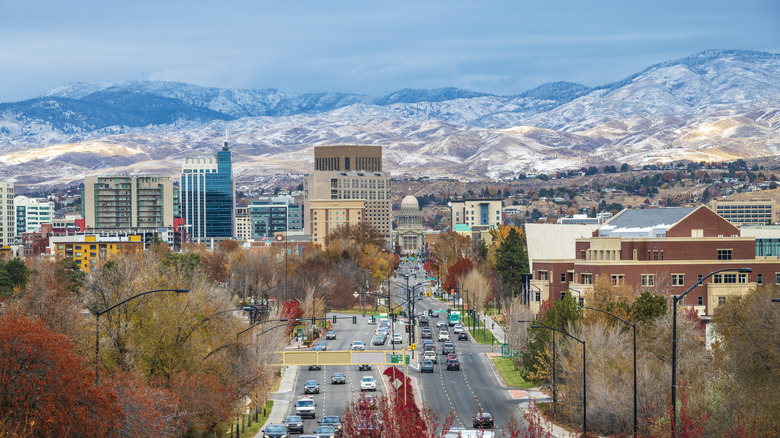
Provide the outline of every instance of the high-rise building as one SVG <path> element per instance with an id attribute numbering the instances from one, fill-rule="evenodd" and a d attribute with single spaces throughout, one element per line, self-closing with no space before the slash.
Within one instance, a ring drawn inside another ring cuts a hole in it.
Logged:
<path id="1" fill-rule="evenodd" d="M 131 230 L 165 228 L 172 228 L 178 207 L 174 184 L 169 177 L 149 176 L 87 176 L 85 180 L 82 208 L 86 230 Z"/>
<path id="2" fill-rule="evenodd" d="M 363 220 L 368 222 L 377 229 L 382 237 L 390 244 L 392 228 L 391 205 L 392 201 L 391 186 L 391 175 L 387 172 L 382 171 L 382 150 L 380 146 L 324 146 L 315 148 L 315 171 L 306 177 L 304 187 L 304 228 L 309 229 L 312 218 L 311 202 L 315 200 L 363 200 L 365 205 L 365 213 Z"/>
<path id="3" fill-rule="evenodd" d="M 231 153 L 228 148 L 228 144 L 225 140 L 222 150 L 213 155 L 187 157 L 183 165 L 180 185 L 181 213 L 185 221 L 188 233 L 193 242 L 202 239 L 215 239 L 220 240 L 232 238 L 235 234 L 234 226 L 235 222 L 235 191 L 232 173 Z"/>
<path id="4" fill-rule="evenodd" d="M 475 198 L 473 199 L 464 199 L 461 201 L 453 201 L 451 204 L 451 222 L 453 226 L 459 224 L 464 224 L 469 226 L 473 229 L 497 227 L 502 224 L 502 213 L 503 199 Z"/>
<path id="5" fill-rule="evenodd" d="M 14 199 L 14 205 L 16 212 L 16 233 L 17 237 L 21 236 L 25 233 L 41 232 L 41 225 L 47 223 L 51 223 L 54 216 L 55 203 L 51 201 L 38 201 L 37 199 L 24 196 L 16 196 Z"/>
<path id="6" fill-rule="evenodd" d="M 729 200 L 712 200 L 710 203 L 710 208 L 723 218 L 734 224 L 741 225 L 762 225 L 775 223 L 778 219 L 778 210 L 774 199 L 766 199 L 764 200 L 747 200 L 743 201 Z"/>
<path id="7" fill-rule="evenodd" d="M 16 212 L 14 206 L 14 187 L 13 183 L 7 182 L 0 182 L 0 245 L 4 246 L 14 244 L 16 235 Z"/>

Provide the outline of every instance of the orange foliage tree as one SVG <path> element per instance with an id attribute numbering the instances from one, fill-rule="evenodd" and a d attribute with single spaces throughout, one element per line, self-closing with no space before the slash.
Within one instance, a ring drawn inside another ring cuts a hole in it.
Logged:
<path id="1" fill-rule="evenodd" d="M 120 429 L 123 417 L 116 395 L 109 384 L 94 385 L 94 374 L 89 371 L 84 361 L 72 351 L 72 344 L 68 339 L 45 328 L 41 322 L 32 322 L 25 318 L 10 313 L 0 317 L 0 411 L 4 429 L 39 437 L 60 436 L 102 437 Z"/>

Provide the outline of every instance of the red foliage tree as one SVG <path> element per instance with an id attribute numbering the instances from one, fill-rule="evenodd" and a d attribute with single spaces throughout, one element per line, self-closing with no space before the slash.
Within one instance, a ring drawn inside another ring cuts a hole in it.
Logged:
<path id="1" fill-rule="evenodd" d="M 449 268 L 447 277 L 443 284 L 443 287 L 450 292 L 454 290 L 456 286 L 459 279 L 470 271 L 473 267 L 473 263 L 467 258 L 460 257 L 453 265 L 453 266 Z"/>
<path id="2" fill-rule="evenodd" d="M 68 339 L 45 328 L 42 324 L 10 313 L 0 317 L 0 408 L 4 429 L 23 431 L 33 436 L 46 437 L 74 436 L 83 437 L 98 437 L 107 436 L 120 429 L 123 417 L 116 395 L 110 384 L 94 385 L 94 375 L 88 369 L 83 359 L 74 353 L 72 344 Z"/>
<path id="3" fill-rule="evenodd" d="M 291 331 L 297 324 L 294 320 L 303 316 L 303 310 L 297 300 L 287 300 L 282 303 L 282 307 L 280 313 L 280 318 L 285 319 L 292 320 L 288 325 L 288 329 Z"/>
<path id="4" fill-rule="evenodd" d="M 121 376 L 114 379 L 113 384 L 113 389 L 119 397 L 119 403 L 123 412 L 124 421 L 118 435 L 122 437 L 139 437 L 144 436 L 167 437 L 182 437 L 184 425 L 181 409 L 181 402 L 176 394 L 165 388 L 149 386 L 140 381 L 129 376 Z"/>

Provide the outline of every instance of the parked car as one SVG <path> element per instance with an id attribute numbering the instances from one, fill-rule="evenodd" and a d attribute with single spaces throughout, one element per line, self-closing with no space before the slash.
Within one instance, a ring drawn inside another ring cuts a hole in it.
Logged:
<path id="1" fill-rule="evenodd" d="M 304 393 L 307 394 L 319 394 L 319 385 L 317 381 L 315 380 L 307 380 L 304 385 Z"/>
<path id="2" fill-rule="evenodd" d="M 328 330 L 326 334 L 326 339 L 329 340 L 335 340 L 336 338 L 336 334 L 334 330 Z"/>
<path id="3" fill-rule="evenodd" d="M 346 382 L 346 378 L 344 374 L 342 373 L 334 373 L 331 378 L 331 383 L 334 384 L 345 384 Z"/>
<path id="4" fill-rule="evenodd" d="M 293 433 L 295 432 L 300 433 L 304 433 L 304 425 L 303 421 L 301 417 L 296 415 L 296 416 L 287 416 L 284 422 L 288 433 Z"/>
<path id="5" fill-rule="evenodd" d="M 476 415 L 473 420 L 473 427 L 475 428 L 492 429 L 494 425 L 494 420 L 491 414 L 487 412 L 481 412 Z"/>
<path id="6" fill-rule="evenodd" d="M 429 372 L 432 373 L 434 372 L 434 367 L 433 363 L 429 360 L 424 360 L 421 365 L 420 369 L 421 373 Z"/>
<path id="7" fill-rule="evenodd" d="M 376 385 L 376 381 L 373 376 L 363 376 L 360 383 L 361 391 L 376 391 L 377 389 Z"/>

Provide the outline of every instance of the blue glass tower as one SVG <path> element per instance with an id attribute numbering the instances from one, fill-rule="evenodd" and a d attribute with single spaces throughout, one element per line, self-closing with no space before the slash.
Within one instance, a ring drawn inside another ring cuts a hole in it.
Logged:
<path id="1" fill-rule="evenodd" d="M 185 221 L 189 233 L 193 240 L 208 238 L 215 238 L 219 239 L 232 238 L 234 234 L 235 212 L 235 193 L 232 175 L 231 153 L 228 148 L 229 143 L 225 142 L 223 148 L 214 156 L 187 157 L 183 166 L 181 178 L 180 195 L 181 214 Z"/>

